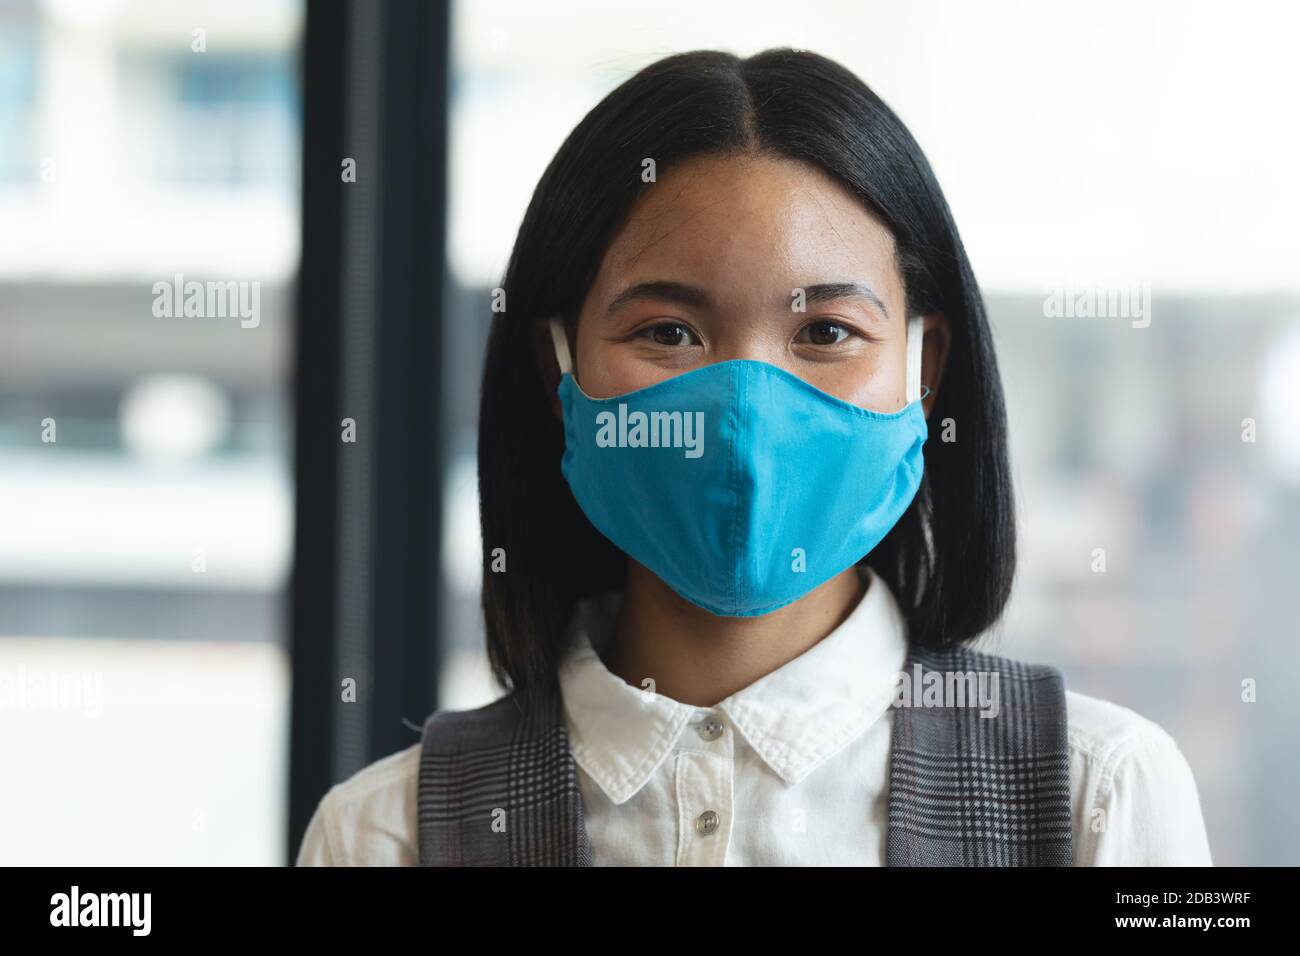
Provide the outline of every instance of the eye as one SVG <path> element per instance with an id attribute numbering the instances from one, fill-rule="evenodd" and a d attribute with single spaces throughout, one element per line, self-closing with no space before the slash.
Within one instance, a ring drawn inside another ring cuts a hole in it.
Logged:
<path id="1" fill-rule="evenodd" d="M 795 341 L 805 341 L 812 345 L 825 346 L 838 344 L 846 339 L 852 334 L 845 325 L 829 320 L 818 320 L 807 325 L 800 329 Z M 807 332 L 810 338 L 805 339 L 801 338 Z"/>
<path id="2" fill-rule="evenodd" d="M 682 324 L 673 322 L 666 322 L 650 326 L 638 332 L 636 337 L 645 337 L 655 344 L 667 347 L 677 347 L 685 345 L 696 345 L 700 344 L 698 340 L 688 328 Z"/>

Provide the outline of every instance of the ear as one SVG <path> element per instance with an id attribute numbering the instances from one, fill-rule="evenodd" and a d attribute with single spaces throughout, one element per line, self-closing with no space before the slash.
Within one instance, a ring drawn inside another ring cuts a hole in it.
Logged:
<path id="1" fill-rule="evenodd" d="M 563 409 L 557 392 L 561 375 L 556 357 L 549 324 L 546 318 L 531 320 L 531 333 L 534 355 L 540 380 L 554 416 L 559 421 L 563 422 Z M 568 338 L 567 322 L 565 332 Z"/>
<path id="2" fill-rule="evenodd" d="M 924 316 L 921 367 L 921 382 L 931 390 L 923 402 L 923 409 L 927 418 L 936 399 L 942 382 L 951 343 L 951 328 L 945 315 L 935 313 Z"/>

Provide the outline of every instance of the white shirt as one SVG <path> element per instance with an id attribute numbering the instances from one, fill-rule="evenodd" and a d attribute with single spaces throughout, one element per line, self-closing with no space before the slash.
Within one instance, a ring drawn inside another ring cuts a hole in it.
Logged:
<path id="1" fill-rule="evenodd" d="M 570 644 L 558 674 L 595 865 L 885 865 L 889 765 L 895 681 L 908 653 L 905 620 L 885 581 L 863 567 L 868 591 L 841 625 L 804 653 L 710 708 L 691 706 L 630 685 L 609 671 L 595 651 L 610 634 L 621 591 L 579 602 L 569 626 Z M 1212 865 L 1197 789 L 1189 765 L 1173 739 L 1160 726 L 1129 709 L 1066 689 L 1075 865 Z M 326 792 L 308 825 L 297 865 L 413 865 L 417 864 L 416 787 L 420 747 L 418 743 L 364 768 Z M 700 821 L 707 810 L 717 815 L 711 833 Z"/>

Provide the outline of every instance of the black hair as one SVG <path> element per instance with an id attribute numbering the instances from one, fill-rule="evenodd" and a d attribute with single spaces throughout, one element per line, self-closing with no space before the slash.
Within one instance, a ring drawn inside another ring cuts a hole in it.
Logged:
<path id="1" fill-rule="evenodd" d="M 910 642 L 937 650 L 972 641 L 999 617 L 1010 592 L 1015 562 L 1015 530 L 1002 389 L 982 299 L 946 200 L 918 144 L 891 109 L 848 69 L 814 52 L 781 48 L 742 58 L 725 52 L 698 51 L 669 56 L 642 69 L 603 98 L 571 132 L 542 175 L 522 222 L 503 282 L 507 310 L 493 315 L 482 385 L 478 448 L 479 483 L 484 553 L 505 548 L 507 572 L 495 573 L 485 561 L 482 596 L 490 665 L 499 684 L 527 698 L 534 689 L 552 690 L 575 600 L 625 585 L 627 557 L 589 524 L 559 470 L 565 438 L 543 385 L 534 349 L 534 324 L 554 314 L 576 318 L 623 217 L 645 190 L 641 162 L 653 157 L 659 175 L 690 157 L 706 154 L 763 154 L 798 160 L 819 168 L 847 187 L 893 234 L 910 314 L 938 312 L 947 317 L 952 335 L 944 375 L 930 414 L 932 438 L 926 442 L 924 480 L 912 504 L 882 542 L 863 560 L 891 587 L 907 620 Z M 957 441 L 933 440 L 949 417 L 955 421 Z"/>

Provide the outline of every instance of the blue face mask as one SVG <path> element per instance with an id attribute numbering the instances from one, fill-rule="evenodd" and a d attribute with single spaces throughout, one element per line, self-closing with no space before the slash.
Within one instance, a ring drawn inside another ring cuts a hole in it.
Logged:
<path id="1" fill-rule="evenodd" d="M 928 435 L 919 384 L 921 319 L 908 320 L 907 406 L 893 414 L 871 411 L 834 397 L 793 374 L 761 360 L 732 360 L 704 366 L 621 396 L 590 398 L 574 381 L 563 325 L 552 317 L 551 329 L 562 376 L 558 390 L 563 407 L 565 443 L 561 469 L 582 511 L 603 535 L 688 601 L 719 616 L 756 616 L 789 604 L 861 560 L 884 538 L 912 501 L 923 477 L 923 445 Z"/>

